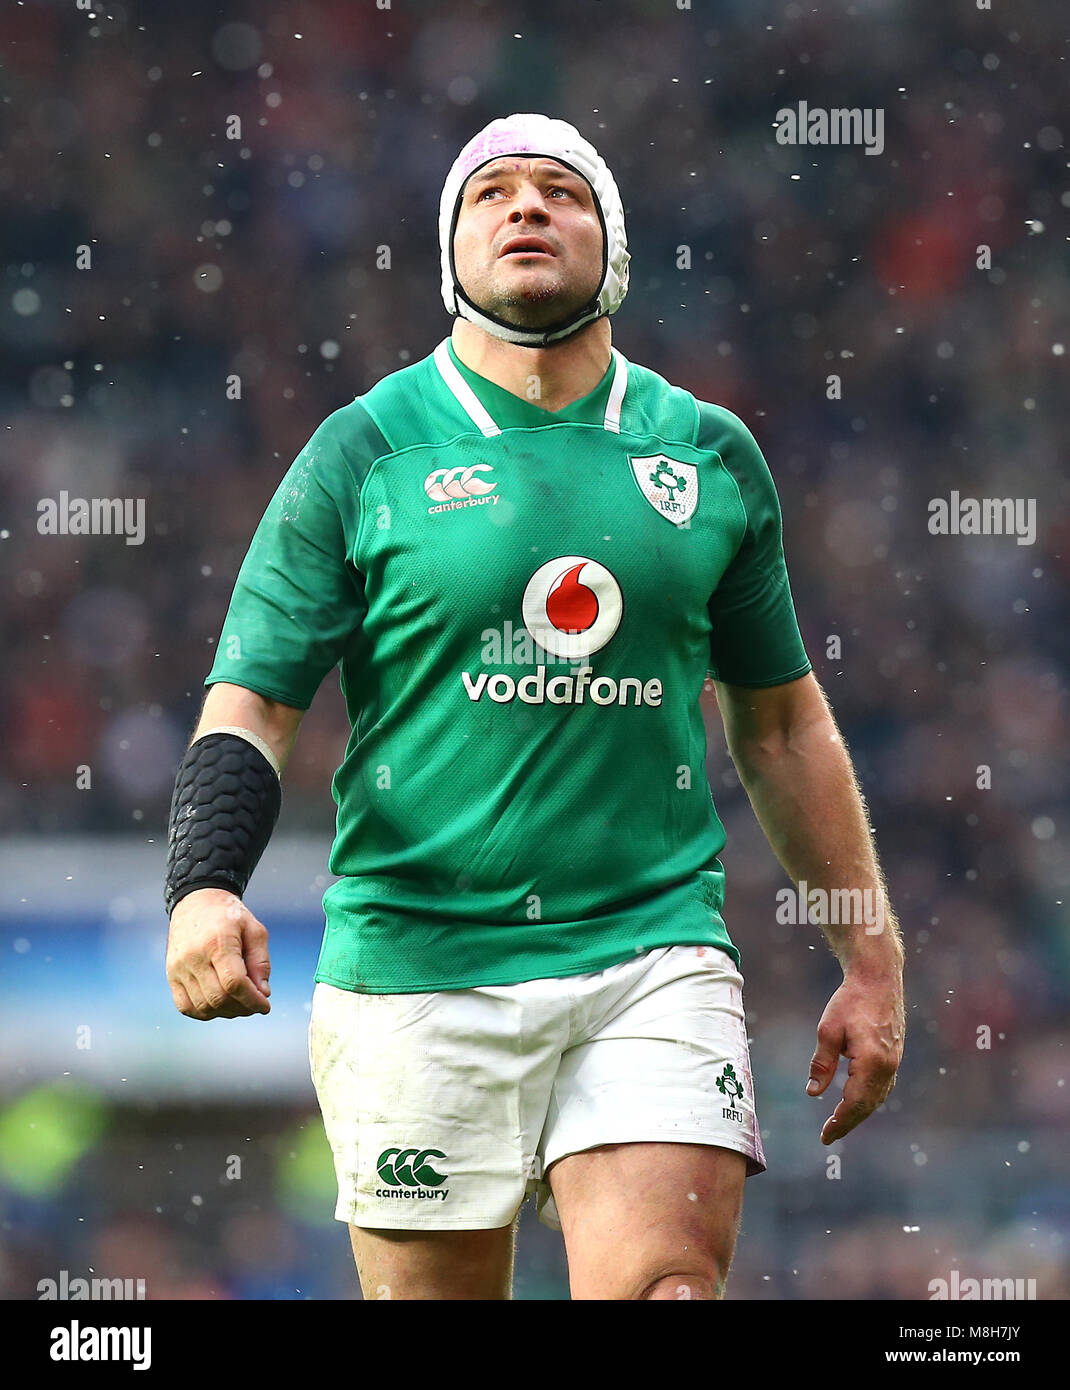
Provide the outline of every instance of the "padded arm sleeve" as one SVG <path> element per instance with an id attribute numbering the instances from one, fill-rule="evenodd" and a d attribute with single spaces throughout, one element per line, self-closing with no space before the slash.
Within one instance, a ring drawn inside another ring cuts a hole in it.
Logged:
<path id="1" fill-rule="evenodd" d="M 170 813 L 165 904 L 168 916 L 181 898 L 198 889 L 216 886 L 241 896 L 268 842 L 281 808 L 281 787 L 275 768 L 253 743 L 233 733 L 210 732 L 197 739 L 187 751 L 177 775 Z"/>

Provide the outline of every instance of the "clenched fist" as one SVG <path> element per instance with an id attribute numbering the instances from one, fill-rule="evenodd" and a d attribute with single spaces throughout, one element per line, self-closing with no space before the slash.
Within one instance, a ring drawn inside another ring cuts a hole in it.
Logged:
<path id="1" fill-rule="evenodd" d="M 203 888 L 187 895 L 176 904 L 171 915 L 165 970 L 177 1010 L 186 1016 L 204 1021 L 216 1018 L 234 1018 L 270 1012 L 268 979 L 270 971 L 267 930 L 235 894 L 216 888 Z"/>

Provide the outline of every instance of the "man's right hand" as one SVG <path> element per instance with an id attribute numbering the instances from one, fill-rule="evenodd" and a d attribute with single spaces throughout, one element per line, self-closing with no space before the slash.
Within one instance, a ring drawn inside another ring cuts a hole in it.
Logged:
<path id="1" fill-rule="evenodd" d="M 268 979 L 270 971 L 267 930 L 235 894 L 216 888 L 204 888 L 186 895 L 175 906 L 171 915 L 165 968 L 176 1007 L 181 1014 L 203 1021 L 219 1018 L 234 1018 L 270 1012 Z"/>

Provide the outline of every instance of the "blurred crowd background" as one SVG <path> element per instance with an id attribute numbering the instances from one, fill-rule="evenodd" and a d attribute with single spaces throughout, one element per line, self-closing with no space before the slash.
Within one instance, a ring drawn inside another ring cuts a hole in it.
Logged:
<path id="1" fill-rule="evenodd" d="M 161 902 L 142 930 L 163 937 L 162 854 L 175 771 L 194 724 L 238 565 L 277 482 L 323 417 L 391 372 L 428 354 L 451 329 L 440 298 L 436 212 L 443 178 L 462 143 L 494 116 L 534 109 L 572 120 L 609 162 L 625 201 L 633 287 L 611 327 L 624 356 L 739 414 L 757 435 L 779 488 L 790 577 L 805 644 L 855 759 L 907 947 L 908 1042 L 898 1085 L 886 1108 L 839 1146 L 844 1174 L 832 1179 L 817 1135 L 831 1104 L 802 1096 L 817 1022 L 839 974 L 817 930 L 777 924 L 775 892 L 787 882 L 753 819 L 709 704 L 709 780 L 728 833 L 726 923 L 742 951 L 758 1104 L 771 1171 L 750 1184 L 729 1298 L 919 1298 L 948 1270 L 1038 1279 L 1038 1298 L 1068 1297 L 1070 1060 L 1067 818 L 1068 344 L 1066 12 L 1042 0 L 983 10 L 902 0 L 814 4 L 653 0 L 417 3 L 103 3 L 91 14 L 58 1 L 5 7 L 0 15 L 0 382 L 1 874 L 34 842 L 68 836 L 156 846 Z M 148 1089 L 127 1098 L 6 1067 L 0 1075 L 0 1293 L 22 1299 L 60 1269 L 148 1276 L 150 1298 L 359 1297 L 312 1092 L 283 1106 L 164 1102 Z M 335 817 L 329 783 L 350 731 L 333 674 L 303 721 L 276 834 L 321 834 L 324 869 Z M 799 103 L 884 110 L 884 151 L 777 144 L 776 112 Z M 145 541 L 39 533 L 38 502 L 69 496 L 145 498 Z M 931 535 L 928 503 L 952 495 L 1036 500 L 1037 537 Z M 561 1239 L 536 1224 L 523 1208 L 517 1296 L 567 1298 Z M 210 1156 L 255 1147 L 257 1176 L 224 1199 Z M 35 937 L 14 901 L 2 916 L 4 972 Z M 309 997 L 321 921 L 310 898 L 306 988 Z M 173 1008 L 160 970 L 158 1008 Z"/>

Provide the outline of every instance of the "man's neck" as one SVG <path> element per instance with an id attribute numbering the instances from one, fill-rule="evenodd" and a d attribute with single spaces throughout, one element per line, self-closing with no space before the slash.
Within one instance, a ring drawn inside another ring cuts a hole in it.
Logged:
<path id="1" fill-rule="evenodd" d="M 452 346 L 459 360 L 472 371 L 492 381 L 500 387 L 549 411 L 560 411 L 592 392 L 603 379 L 611 361 L 611 333 L 608 317 L 602 316 L 563 340 L 544 348 L 529 348 L 496 338 L 467 320 L 457 317 L 451 335 Z"/>

